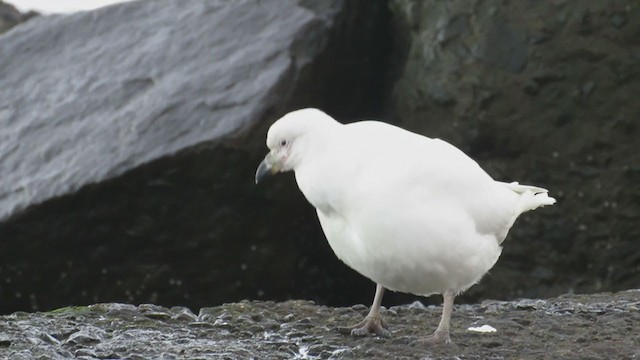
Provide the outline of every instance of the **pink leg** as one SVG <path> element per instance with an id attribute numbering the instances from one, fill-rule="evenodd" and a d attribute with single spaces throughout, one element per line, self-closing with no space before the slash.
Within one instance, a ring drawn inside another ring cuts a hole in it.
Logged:
<path id="1" fill-rule="evenodd" d="M 382 337 L 390 337 L 390 332 L 386 330 L 387 324 L 381 316 L 380 311 L 381 303 L 384 291 L 384 287 L 378 284 L 377 285 L 373 303 L 368 314 L 363 321 L 351 327 L 341 328 L 338 330 L 343 333 L 348 333 L 354 336 L 366 336 L 369 334 L 375 334 Z"/>
<path id="2" fill-rule="evenodd" d="M 431 345 L 440 344 L 444 343 L 449 344 L 452 342 L 450 338 L 450 320 L 453 308 L 453 304 L 455 296 L 452 291 L 448 291 L 443 294 L 444 299 L 442 316 L 438 327 L 433 334 L 420 339 L 419 338 L 419 342 Z"/>

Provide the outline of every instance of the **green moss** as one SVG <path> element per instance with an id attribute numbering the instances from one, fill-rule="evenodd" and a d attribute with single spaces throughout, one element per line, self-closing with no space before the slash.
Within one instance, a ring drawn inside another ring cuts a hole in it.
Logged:
<path id="1" fill-rule="evenodd" d="M 91 312 L 93 310 L 88 306 L 70 306 L 66 307 L 60 308 L 46 312 L 46 314 L 56 314 L 54 315 L 66 313 L 79 314 Z"/>

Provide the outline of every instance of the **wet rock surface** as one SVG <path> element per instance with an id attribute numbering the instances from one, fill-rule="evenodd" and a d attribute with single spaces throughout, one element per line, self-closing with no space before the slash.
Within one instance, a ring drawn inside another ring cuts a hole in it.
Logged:
<path id="1" fill-rule="evenodd" d="M 132 305 L 109 303 L 60 309 L 44 313 L 16 313 L 0 317 L 0 356 L 9 359 L 60 359 L 73 357 L 87 359 L 125 358 L 130 359 L 238 359 L 253 358 L 286 359 L 358 359 L 367 358 L 390 359 L 603 359 L 634 359 L 640 357 L 640 341 L 636 332 L 640 324 L 640 290 L 632 290 L 613 294 L 569 295 L 544 300 L 486 301 L 476 305 L 459 305 L 454 308 L 452 336 L 454 344 L 427 347 L 414 342 L 434 330 L 439 320 L 441 308 L 416 304 L 392 307 L 382 312 L 392 328 L 392 338 L 385 339 L 376 337 L 356 338 L 339 334 L 335 328 L 359 321 L 367 313 L 367 307 L 360 305 L 343 308 L 320 306 L 308 301 L 265 302 L 247 301 L 202 309 L 196 314 L 183 307 L 166 308 L 154 305 Z M 473 332 L 467 328 L 488 325 L 495 328 L 495 332 Z"/>

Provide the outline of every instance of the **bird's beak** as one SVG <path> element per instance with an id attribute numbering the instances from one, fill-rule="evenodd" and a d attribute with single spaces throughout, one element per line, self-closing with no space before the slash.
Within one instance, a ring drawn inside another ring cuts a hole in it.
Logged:
<path id="1" fill-rule="evenodd" d="M 255 179 L 256 184 L 257 184 L 264 179 L 275 174 L 279 172 L 279 168 L 274 162 L 271 153 L 270 153 L 265 156 L 264 160 L 259 164 L 256 172 Z"/>

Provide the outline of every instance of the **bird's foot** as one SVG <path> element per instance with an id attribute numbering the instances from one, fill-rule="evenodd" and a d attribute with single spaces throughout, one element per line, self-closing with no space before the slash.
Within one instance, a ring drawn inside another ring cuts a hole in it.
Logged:
<path id="1" fill-rule="evenodd" d="M 453 344 L 450 338 L 449 331 L 440 331 L 436 330 L 434 333 L 425 337 L 418 339 L 416 343 L 427 345 L 449 344 Z"/>
<path id="2" fill-rule="evenodd" d="M 390 332 L 386 328 L 388 325 L 386 321 L 379 315 L 368 315 L 364 320 L 357 324 L 353 326 L 349 327 L 342 327 L 338 329 L 340 333 L 346 334 L 350 334 L 352 336 L 361 337 L 366 336 L 370 334 L 374 334 L 378 336 L 387 338 L 391 336 Z"/>

